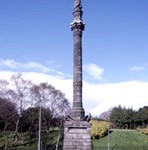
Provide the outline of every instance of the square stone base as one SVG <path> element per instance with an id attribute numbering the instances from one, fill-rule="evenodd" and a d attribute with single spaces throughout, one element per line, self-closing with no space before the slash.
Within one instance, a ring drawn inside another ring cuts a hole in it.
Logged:
<path id="1" fill-rule="evenodd" d="M 64 125 L 64 141 L 63 150 L 92 150 L 91 138 L 90 131 L 91 126 L 90 125 L 87 121 L 66 121 Z"/>

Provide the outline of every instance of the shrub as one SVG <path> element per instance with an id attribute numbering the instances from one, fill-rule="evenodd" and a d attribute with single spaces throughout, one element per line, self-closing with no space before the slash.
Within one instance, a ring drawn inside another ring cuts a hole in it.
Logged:
<path id="1" fill-rule="evenodd" d="M 146 128 L 137 128 L 136 130 L 146 135 L 148 135 L 148 127 Z"/>
<path id="2" fill-rule="evenodd" d="M 108 130 L 108 126 L 109 127 L 111 123 L 106 121 L 91 120 L 90 123 L 92 124 L 91 131 L 91 136 L 94 140 L 95 139 L 105 136 Z"/>

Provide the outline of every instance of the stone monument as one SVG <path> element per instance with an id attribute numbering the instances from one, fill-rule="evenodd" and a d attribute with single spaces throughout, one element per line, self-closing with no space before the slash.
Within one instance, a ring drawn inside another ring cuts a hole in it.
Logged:
<path id="1" fill-rule="evenodd" d="M 84 30 L 85 24 L 83 23 L 82 16 L 83 13 L 82 10 L 81 0 L 74 0 L 74 10 L 73 14 L 74 18 L 73 22 L 71 24 L 71 30 L 73 31 L 74 47 L 74 57 L 73 76 L 73 99 L 72 116 L 67 116 L 66 120 L 65 118 L 64 131 L 64 141 L 63 150 L 90 150 L 92 149 L 91 144 L 90 126 L 89 122 L 90 118 L 90 115 L 85 116 L 85 112 L 83 107 L 82 98 L 82 31 Z"/>

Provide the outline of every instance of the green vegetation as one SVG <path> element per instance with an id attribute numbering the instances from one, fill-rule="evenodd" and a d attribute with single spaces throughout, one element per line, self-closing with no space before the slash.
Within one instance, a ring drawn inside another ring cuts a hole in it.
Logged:
<path id="1" fill-rule="evenodd" d="M 108 127 L 109 127 L 111 123 L 106 121 L 92 120 L 90 122 L 92 126 L 91 127 L 91 137 L 94 139 L 102 137 L 106 135 L 107 133 Z"/>
<path id="2" fill-rule="evenodd" d="M 120 106 L 116 107 L 113 108 L 109 117 L 111 122 L 118 128 L 129 129 L 136 129 L 138 127 L 146 127 L 148 123 L 148 106 L 145 106 L 141 108 L 140 107 L 138 111 L 134 111 L 132 108 L 128 108 L 122 107 L 119 105 Z"/>
<path id="3" fill-rule="evenodd" d="M 113 129 L 115 130 L 111 130 L 109 143 L 110 145 L 110 150 L 147 150 L 148 148 L 148 135 L 142 134 L 142 133 L 135 130 L 129 130 L 117 129 L 119 130 Z M 17 149 L 26 150 L 24 149 L 31 150 L 37 149 L 37 137 L 30 139 L 29 133 L 28 132 L 24 132 L 24 134 L 23 132 L 19 141 L 18 139 L 18 141 L 14 148 Z M 59 132 L 58 128 L 51 128 L 49 134 L 48 139 L 46 145 L 47 143 L 47 149 L 54 150 L 57 141 L 57 137 Z M 108 144 L 108 137 L 106 136 L 101 138 L 92 140 L 93 146 L 93 150 L 107 150 Z M 2 132 L 4 133 L 0 134 L 0 148 L 4 148 L 6 143 L 6 133 Z M 13 140 L 13 132 L 9 132 L 8 148 L 11 148 L 11 144 Z M 41 141 L 42 145 L 41 148 L 43 145 L 43 141 Z"/>
<path id="4" fill-rule="evenodd" d="M 111 132 L 109 138 L 110 136 L 109 140 L 110 150 L 122 150 L 122 149 L 126 150 L 130 149 L 128 150 L 147 150 L 148 148 L 148 135 L 143 134 L 135 130 L 119 130 Z M 99 139 L 92 140 L 93 145 L 94 149 L 95 150 L 101 149 L 102 146 L 102 149 L 106 150 L 108 146 L 108 140 L 107 136 Z"/>
<path id="5" fill-rule="evenodd" d="M 28 149 L 32 150 L 37 149 L 38 140 L 37 137 L 31 138 L 30 137 L 29 133 L 27 132 L 25 132 L 20 135 L 20 139 L 19 139 L 14 147 L 14 149 L 19 149 L 23 150 L 25 149 L 30 150 Z M 57 128 L 53 129 L 49 129 L 51 130 L 48 132 L 48 137 L 46 143 L 46 148 L 49 148 L 50 146 L 50 150 L 54 150 L 57 142 L 57 138 L 59 133 L 59 129 Z M 0 148 L 4 149 L 4 148 L 6 144 L 6 133 L 4 132 L 0 134 Z M 12 147 L 13 135 L 14 135 L 13 132 L 10 132 L 8 138 L 8 144 L 7 148 L 10 149 Z M 44 141 L 43 143 L 44 137 L 42 136 L 41 145 L 42 148 L 44 143 Z M 45 134 L 42 131 L 42 135 Z"/>
<path id="6" fill-rule="evenodd" d="M 63 126 L 64 116 L 71 113 L 70 103 L 65 97 L 64 93 L 60 91 L 55 89 L 51 84 L 45 83 L 35 84 L 28 80 L 23 79 L 21 74 L 17 74 L 12 76 L 9 82 L 5 80 L 0 80 L 0 149 L 4 149 L 25 150 L 36 150 L 38 142 L 38 136 L 41 131 L 41 148 L 47 148 L 45 149 L 55 150 L 55 147 L 61 148 L 63 135 Z M 110 122 L 97 120 L 92 120 L 91 123 L 92 124 L 91 135 L 93 142 L 94 148 L 95 146 L 97 150 L 101 147 L 107 147 L 107 137 L 105 137 L 108 133 L 108 128 L 121 128 L 118 131 L 116 130 L 110 134 L 110 146 L 115 148 L 119 146 L 124 147 L 128 146 L 130 147 L 147 146 L 146 149 L 148 149 L 148 129 L 145 128 L 148 124 L 148 106 L 145 106 L 137 111 L 135 111 L 131 108 L 123 108 L 120 106 L 114 107 L 110 115 L 108 118 Z M 121 129 L 137 129 L 138 130 L 122 130 Z M 39 122 L 41 122 L 41 126 L 39 126 Z M 136 150 L 136 148 L 133 149 Z"/>
<path id="7" fill-rule="evenodd" d="M 50 147 L 50 150 L 55 148 L 55 146 L 60 147 L 61 145 L 61 141 L 63 125 L 63 117 L 70 113 L 70 104 L 63 93 L 48 83 L 35 84 L 31 81 L 23 79 L 22 74 L 13 74 L 9 82 L 5 80 L 0 80 L 0 148 L 7 150 L 10 149 L 20 148 L 24 149 L 25 148 L 33 150 L 33 149 L 37 149 L 38 136 L 41 132 L 41 138 L 39 135 L 39 139 L 41 139 L 41 147 L 45 149 L 46 148 Z M 54 131 L 51 129 L 58 127 L 59 130 Z"/>
<path id="8" fill-rule="evenodd" d="M 144 134 L 148 135 L 148 127 L 146 128 L 137 128 L 137 132 L 138 131 Z"/>

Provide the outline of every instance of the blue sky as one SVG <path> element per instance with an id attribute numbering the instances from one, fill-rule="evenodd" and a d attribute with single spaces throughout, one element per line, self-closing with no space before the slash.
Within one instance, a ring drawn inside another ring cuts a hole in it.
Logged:
<path id="1" fill-rule="evenodd" d="M 85 31 L 83 33 L 83 57 L 84 73 L 83 71 L 84 82 L 92 86 L 107 85 L 136 82 L 144 83 L 148 83 L 148 14 L 148 1 L 146 0 L 82 0 L 83 10 L 84 11 L 83 18 L 86 25 Z M 70 24 L 73 20 L 72 12 L 73 10 L 73 0 L 0 0 L 0 69 L 2 78 L 3 73 L 16 72 L 32 72 L 46 74 L 44 75 L 59 77 L 66 80 L 72 80 L 73 68 L 73 37 L 72 32 L 70 29 Z M 98 105 L 102 102 L 98 94 Z M 145 95 L 144 102 L 146 101 L 147 95 Z M 92 106 L 91 111 L 94 106 Z"/>

